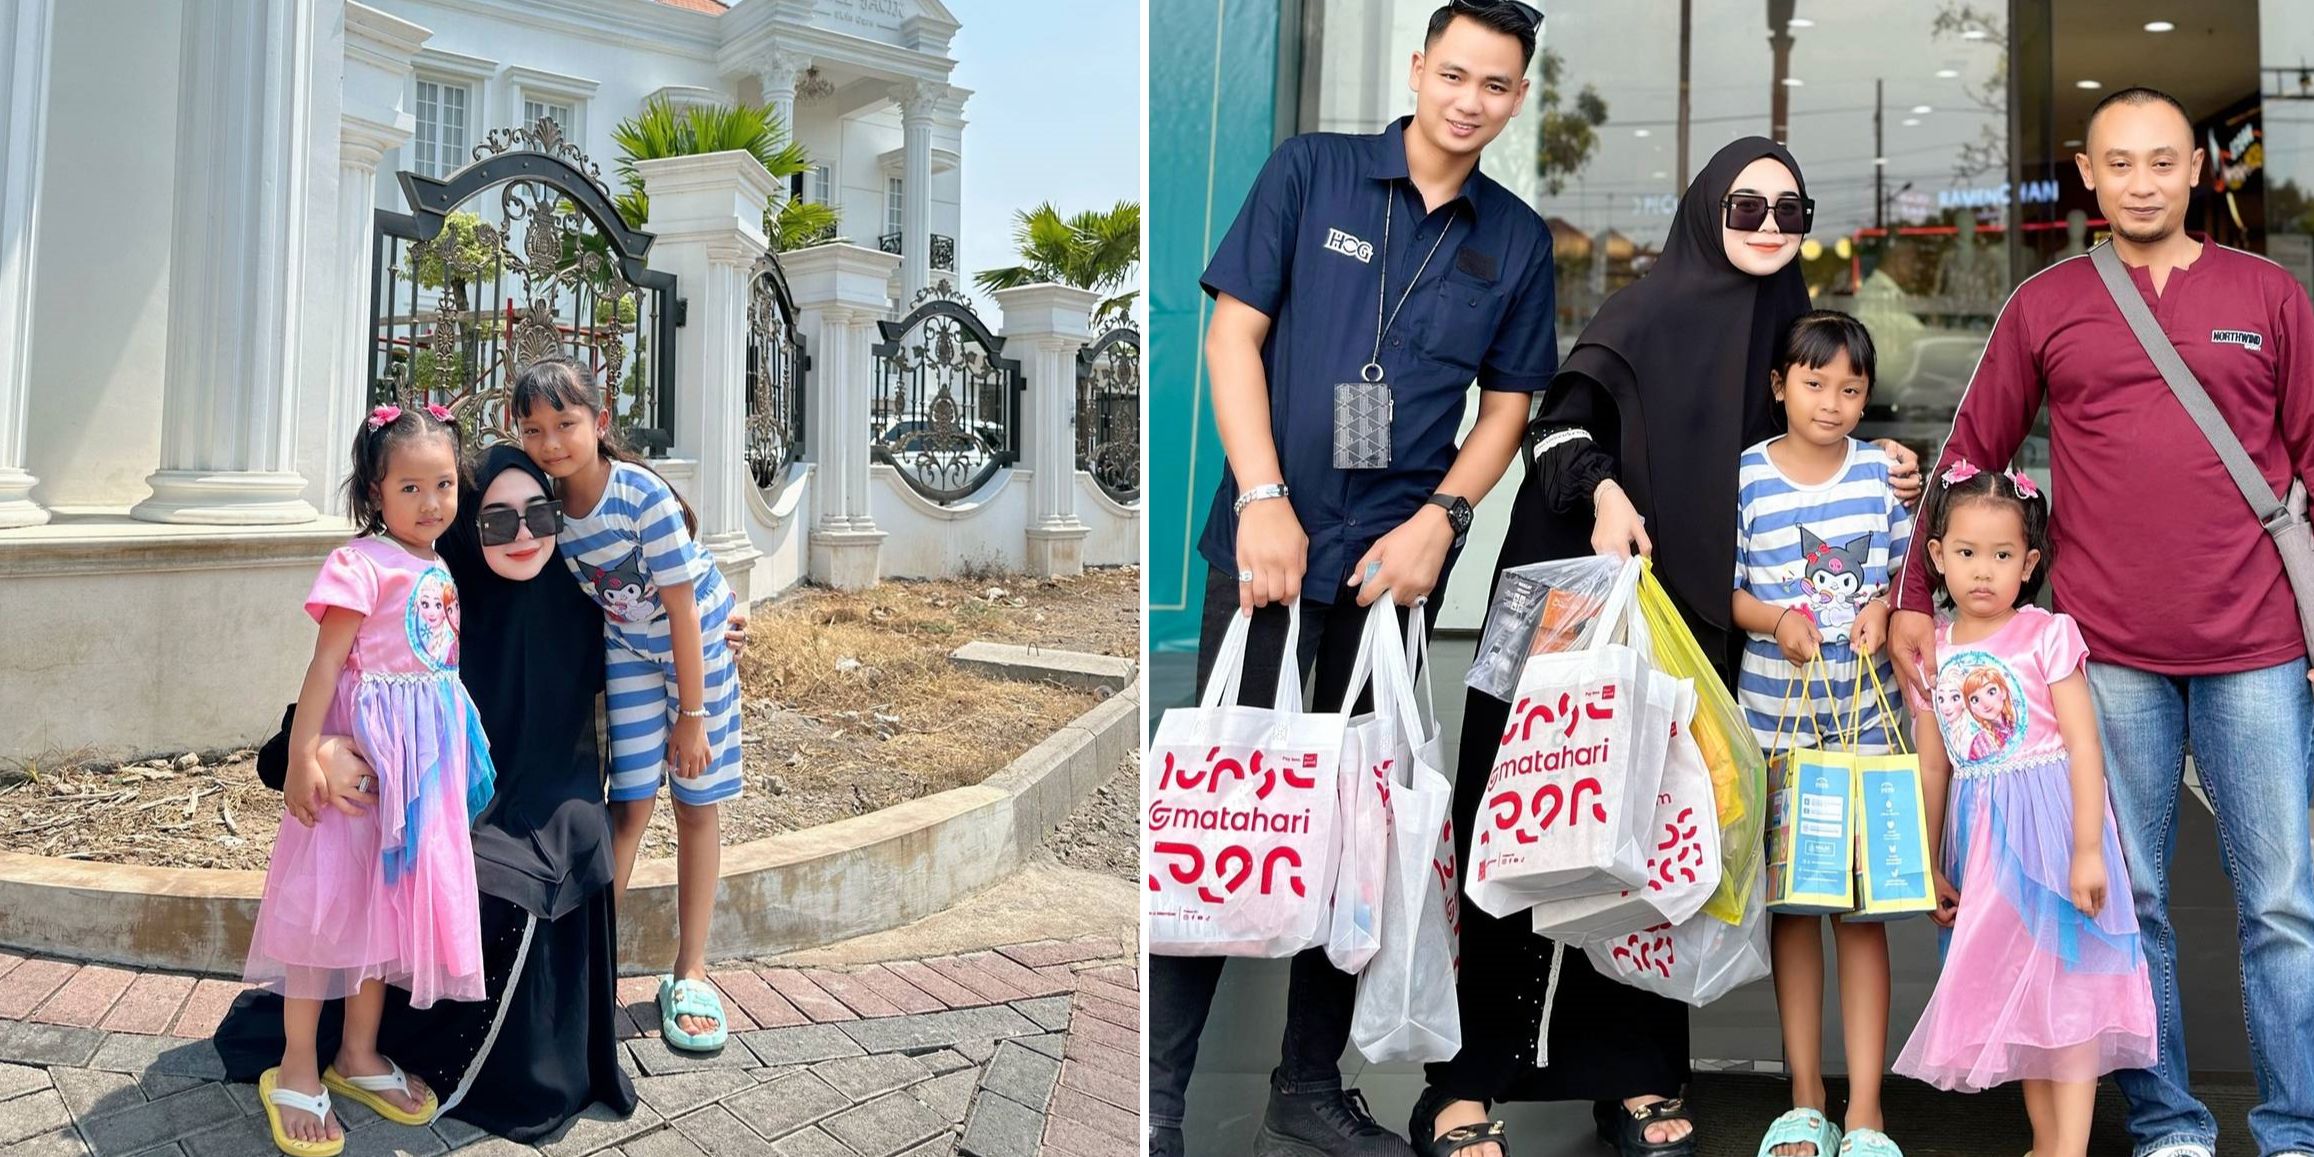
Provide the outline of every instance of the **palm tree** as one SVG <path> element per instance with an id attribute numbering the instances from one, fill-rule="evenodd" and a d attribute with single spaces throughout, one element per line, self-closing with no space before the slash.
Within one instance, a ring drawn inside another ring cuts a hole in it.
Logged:
<path id="1" fill-rule="evenodd" d="M 662 97 L 649 102 L 637 115 L 621 122 L 611 134 L 621 153 L 616 169 L 626 190 L 614 202 L 630 227 L 641 228 L 648 218 L 649 202 L 636 161 L 728 151 L 748 152 L 782 183 L 812 166 L 808 152 L 790 137 L 771 108 L 744 104 L 677 107 Z M 838 215 L 834 207 L 790 199 L 774 213 L 767 203 L 764 230 L 776 249 L 792 249 L 835 227 Z"/>
<path id="2" fill-rule="evenodd" d="M 984 292 L 1043 282 L 1054 282 L 1105 293 L 1132 284 L 1140 258 L 1140 203 L 1123 200 L 1109 211 L 1085 211 L 1064 219 L 1050 202 L 1016 213 L 1015 239 L 1022 264 L 980 271 L 973 279 Z M 1103 300 L 1094 316 L 1096 326 L 1124 319 L 1139 294 L 1136 288 Z"/>

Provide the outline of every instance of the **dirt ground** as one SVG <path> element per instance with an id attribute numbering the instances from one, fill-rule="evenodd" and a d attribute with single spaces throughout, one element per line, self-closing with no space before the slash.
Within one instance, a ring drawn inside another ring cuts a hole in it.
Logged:
<path id="1" fill-rule="evenodd" d="M 968 641 L 983 640 L 1123 656 L 1139 654 L 1139 571 L 1118 567 L 1055 582 L 1005 576 L 934 582 L 891 582 L 857 594 L 807 588 L 756 609 L 741 663 L 744 705 L 745 791 L 721 807 L 722 840 L 727 846 L 868 811 L 983 779 L 1100 700 L 1094 693 L 1001 680 L 956 669 L 946 656 Z M 185 753 L 125 764 L 77 752 L 0 769 L 0 849 L 64 858 L 163 866 L 264 869 L 280 818 L 280 796 L 256 781 L 253 751 Z M 1100 871 L 1122 845 L 1121 872 L 1130 877 L 1132 848 L 1102 827 L 1126 823 L 1137 796 L 1106 810 L 1098 802 L 1110 792 L 1131 796 L 1132 776 L 1119 776 L 1063 828 L 1088 825 L 1086 839 L 1054 843 L 1065 862 Z M 641 855 L 674 855 L 672 808 L 657 807 Z"/>

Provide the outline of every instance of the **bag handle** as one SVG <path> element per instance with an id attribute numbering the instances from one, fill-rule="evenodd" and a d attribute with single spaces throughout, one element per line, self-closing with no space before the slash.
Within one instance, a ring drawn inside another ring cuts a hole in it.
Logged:
<path id="1" fill-rule="evenodd" d="M 1877 661 L 1858 652 L 1858 661 L 1863 670 L 1855 683 L 1849 726 L 1843 737 L 1849 750 L 1853 751 L 1860 746 L 1862 709 L 1866 702 L 1865 685 L 1868 678 L 1877 701 L 1882 728 L 1893 738 L 1892 746 L 1898 755 L 1913 755 L 1906 742 L 1902 728 L 1896 726 L 1890 702 L 1877 672 Z"/>
<path id="2" fill-rule="evenodd" d="M 1599 649 L 1614 642 L 1627 640 L 1631 622 L 1636 618 L 1633 612 L 1642 573 L 1646 563 L 1644 556 L 1633 554 L 1618 573 L 1592 633 L 1587 649 Z"/>
<path id="3" fill-rule="evenodd" d="M 1234 613 L 1216 655 L 1199 707 L 1208 709 L 1238 703 L 1253 615 Z M 1297 601 L 1287 603 L 1288 623 L 1272 707 L 1282 713 L 1299 713 L 1302 709 L 1302 687 L 1298 652 L 1299 606 Z"/>
<path id="4" fill-rule="evenodd" d="M 1802 671 L 1787 682 L 1787 689 L 1780 709 L 1778 726 L 1775 736 L 1778 751 L 1796 749 L 1797 745 L 1799 717 L 1794 715 L 1791 710 L 1794 689 L 1800 690 L 1804 695 L 1815 681 L 1816 672 L 1822 667 L 1823 661 L 1820 652 L 1800 667 Z M 1825 739 L 1815 725 L 1813 709 L 1807 715 L 1815 746 L 1821 748 Z M 1792 744 L 1790 748 L 1784 747 L 1785 727 L 1786 722 L 1792 723 L 1791 734 Z M 1823 679 L 1828 699 L 1831 695 L 1828 672 Z"/>
<path id="5" fill-rule="evenodd" d="M 2167 338 L 2137 289 L 2110 240 L 2091 251 L 2091 261 L 2140 344 L 2175 395 L 2221 459 L 2236 486 L 2268 534 L 2278 537 L 2304 516 L 2294 515 L 2288 502 L 2271 489 L 2214 403 Z"/>

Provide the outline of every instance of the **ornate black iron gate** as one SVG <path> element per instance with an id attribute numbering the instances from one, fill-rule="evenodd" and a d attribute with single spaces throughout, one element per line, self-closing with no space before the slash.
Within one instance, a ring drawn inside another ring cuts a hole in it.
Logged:
<path id="1" fill-rule="evenodd" d="M 874 379 L 869 436 L 874 459 L 892 465 L 913 490 L 935 503 L 952 506 L 970 496 L 1001 468 L 1018 463 L 1020 452 L 1021 396 L 1025 380 L 1018 361 L 1000 356 L 1006 340 L 992 333 L 963 298 L 941 283 L 920 293 L 902 320 L 877 322 L 884 340 L 873 348 Z"/>
<path id="2" fill-rule="evenodd" d="M 746 462 L 754 485 L 775 499 L 803 452 L 806 419 L 805 376 L 811 364 L 804 337 L 797 324 L 795 306 L 775 252 L 766 252 L 751 271 L 747 324 Z"/>
<path id="3" fill-rule="evenodd" d="M 1141 336 L 1132 327 L 1118 327 L 1108 331 L 1078 355 L 1077 469 L 1086 471 L 1108 497 L 1127 506 L 1140 500 L 1140 384 Z"/>
<path id="4" fill-rule="evenodd" d="M 375 402 L 422 399 L 449 405 L 488 439 L 515 436 L 505 407 L 515 372 L 534 359 L 561 352 L 592 368 L 621 428 L 638 450 L 661 455 L 671 446 L 677 301 L 675 276 L 645 265 L 653 237 L 623 223 L 593 163 L 544 118 L 524 128 L 494 130 L 473 152 L 474 161 L 441 180 L 406 171 L 397 174 L 411 213 L 377 210 L 369 393 Z"/>

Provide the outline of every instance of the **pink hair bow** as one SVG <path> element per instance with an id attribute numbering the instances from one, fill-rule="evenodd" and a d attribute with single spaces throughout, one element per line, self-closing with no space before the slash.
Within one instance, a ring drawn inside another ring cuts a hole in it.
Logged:
<path id="1" fill-rule="evenodd" d="M 2040 495 L 2039 487 L 2021 470 L 2013 470 L 2006 475 L 2019 496 L 2028 499 L 2038 499 Z"/>
<path id="2" fill-rule="evenodd" d="M 402 412 L 400 406 L 385 404 L 373 408 L 366 422 L 368 428 L 374 431 L 398 420 Z"/>
<path id="3" fill-rule="evenodd" d="M 1961 484 L 1978 475 L 1979 469 L 1965 459 L 1957 459 L 1941 476 L 1943 486 L 1948 487 Z"/>
<path id="4" fill-rule="evenodd" d="M 430 415 L 438 421 L 447 424 L 453 419 L 453 412 L 447 407 L 439 404 L 429 403 L 426 408 Z"/>

